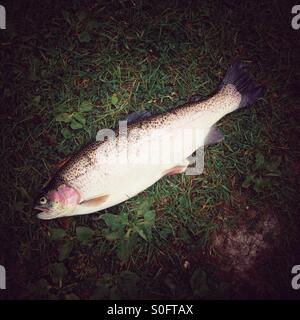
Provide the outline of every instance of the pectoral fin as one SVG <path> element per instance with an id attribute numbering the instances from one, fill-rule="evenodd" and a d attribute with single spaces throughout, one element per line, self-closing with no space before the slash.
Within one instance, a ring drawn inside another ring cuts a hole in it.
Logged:
<path id="1" fill-rule="evenodd" d="M 101 196 L 87 200 L 84 201 L 79 204 L 81 205 L 93 207 L 98 206 L 102 204 L 107 201 L 107 200 L 109 196 L 110 195 L 103 195 Z"/>

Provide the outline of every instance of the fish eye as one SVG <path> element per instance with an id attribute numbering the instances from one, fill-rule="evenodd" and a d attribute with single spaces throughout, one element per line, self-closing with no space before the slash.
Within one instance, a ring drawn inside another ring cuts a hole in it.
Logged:
<path id="1" fill-rule="evenodd" d="M 41 197 L 39 201 L 41 205 L 42 204 L 43 205 L 47 203 L 47 198 L 45 197 Z"/>

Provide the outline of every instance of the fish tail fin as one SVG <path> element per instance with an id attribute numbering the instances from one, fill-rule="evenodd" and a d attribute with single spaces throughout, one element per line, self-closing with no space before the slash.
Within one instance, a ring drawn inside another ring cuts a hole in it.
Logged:
<path id="1" fill-rule="evenodd" d="M 256 82 L 244 67 L 238 58 L 231 66 L 228 70 L 221 84 L 219 89 L 223 89 L 225 86 L 230 84 L 234 86 L 241 96 L 241 100 L 237 108 L 237 109 L 245 107 L 252 104 L 259 98 L 263 96 L 264 91 L 262 87 L 258 84 Z"/>

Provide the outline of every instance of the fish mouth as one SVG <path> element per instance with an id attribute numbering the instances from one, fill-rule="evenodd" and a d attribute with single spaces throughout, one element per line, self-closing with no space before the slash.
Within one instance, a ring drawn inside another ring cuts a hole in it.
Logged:
<path id="1" fill-rule="evenodd" d="M 52 213 L 51 212 L 49 208 L 40 206 L 35 206 L 34 209 L 42 211 L 38 214 L 37 213 L 37 218 L 44 220 L 48 220 L 53 219 L 59 217 L 59 215 Z"/>
<path id="2" fill-rule="evenodd" d="M 38 214 L 37 213 L 37 218 L 41 219 L 42 220 L 47 220 L 54 219 L 59 217 L 59 215 L 55 214 L 49 214 L 48 211 L 44 211 L 42 212 Z"/>
<path id="3" fill-rule="evenodd" d="M 41 206 L 35 206 L 34 209 L 46 212 L 50 211 L 49 210 L 49 208 Z"/>

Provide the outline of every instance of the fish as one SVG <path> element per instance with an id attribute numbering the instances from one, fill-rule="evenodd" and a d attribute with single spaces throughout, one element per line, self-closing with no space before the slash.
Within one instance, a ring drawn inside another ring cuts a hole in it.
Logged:
<path id="1" fill-rule="evenodd" d="M 53 176 L 51 180 L 42 191 L 34 208 L 40 211 L 37 217 L 45 220 L 63 217 L 89 214 L 106 209 L 121 203 L 135 196 L 148 188 L 163 177 L 186 172 L 191 163 L 190 158 L 196 151 L 208 145 L 216 143 L 222 140 L 223 136 L 216 124 L 219 120 L 228 114 L 254 104 L 256 100 L 262 97 L 264 92 L 262 85 L 258 84 L 239 59 L 236 59 L 227 71 L 219 86 L 213 94 L 206 98 L 196 95 L 184 104 L 171 108 L 164 112 L 152 115 L 145 111 L 129 115 L 126 120 L 119 122 L 119 130 L 115 128 L 102 131 L 96 141 L 92 141 L 71 157 Z M 183 139 L 186 135 L 189 140 Z"/>

